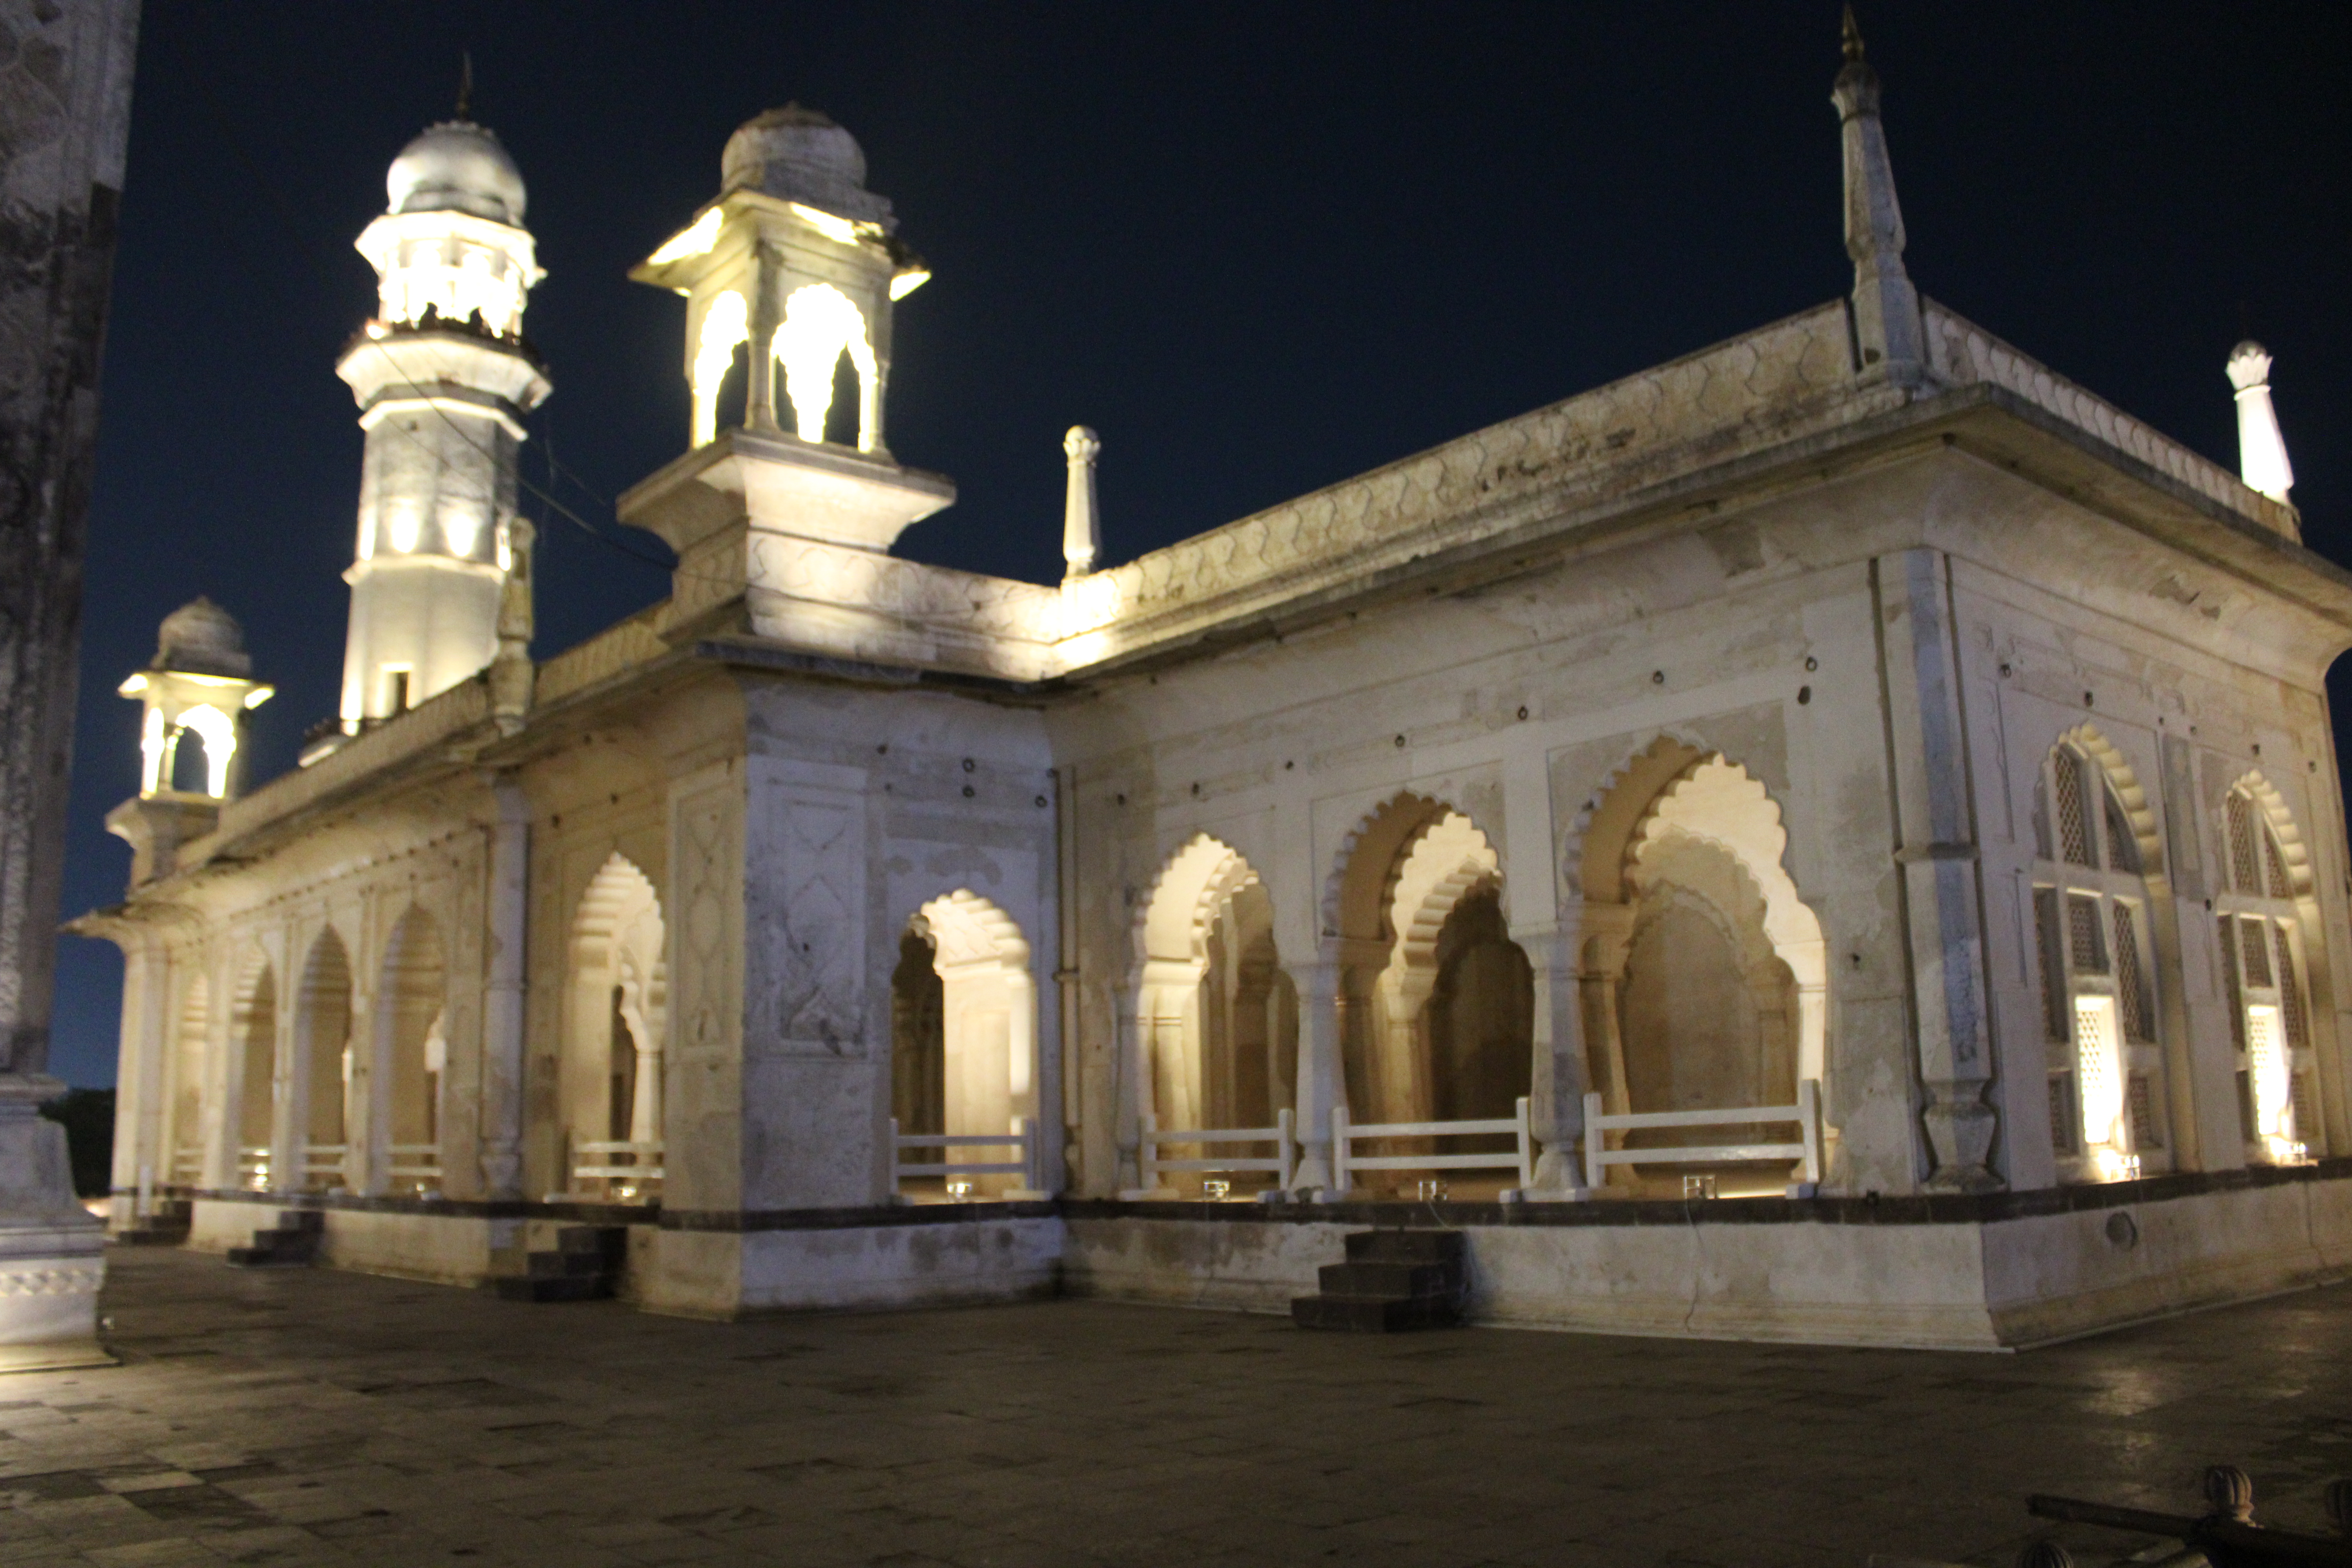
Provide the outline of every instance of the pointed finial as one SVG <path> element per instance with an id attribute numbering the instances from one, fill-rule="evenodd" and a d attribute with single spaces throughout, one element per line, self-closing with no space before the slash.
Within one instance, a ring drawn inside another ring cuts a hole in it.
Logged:
<path id="1" fill-rule="evenodd" d="M 458 121 L 468 121 L 473 79 L 470 56 L 470 50 L 461 51 L 461 73 L 453 118 Z"/>
<path id="2" fill-rule="evenodd" d="M 1919 384 L 1927 359 L 1919 302 L 1902 259 L 1906 239 L 1881 118 L 1881 87 L 1876 72 L 1864 58 L 1861 37 L 1849 5 L 1844 14 L 1844 63 L 1834 80 L 1832 98 L 1841 121 L 1844 171 L 1846 248 L 1855 268 L 1852 314 L 1855 367 L 1864 382 L 1885 381 L 1906 388 Z"/>

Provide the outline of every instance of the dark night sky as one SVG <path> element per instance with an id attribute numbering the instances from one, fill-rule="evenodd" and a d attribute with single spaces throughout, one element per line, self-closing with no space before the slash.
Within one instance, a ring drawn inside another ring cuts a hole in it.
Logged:
<path id="1" fill-rule="evenodd" d="M 461 48 L 474 56 L 477 118 L 499 131 L 526 175 L 545 280 L 528 324 L 555 377 L 524 471 L 605 532 L 604 542 L 528 500 L 541 534 L 538 654 L 555 652 L 667 591 L 657 542 L 613 522 L 611 498 L 684 448 L 680 302 L 623 276 L 717 192 L 719 149 L 740 120 L 794 98 L 850 127 L 936 279 L 899 308 L 889 433 L 900 459 L 954 476 L 962 500 L 901 540 L 902 554 L 1035 580 L 1057 579 L 1063 429 L 1082 421 L 1103 433 L 1107 558 L 1116 561 L 1837 296 L 1851 281 L 1841 242 L 1835 5 L 1317 5 L 268 4 L 149 0 L 142 42 L 91 540 L 66 912 L 119 900 L 129 856 L 100 819 L 136 787 L 136 708 L 113 688 L 152 656 L 156 621 L 200 591 L 237 614 L 276 699 L 256 714 L 256 781 L 290 767 L 300 732 L 336 700 L 362 435 L 331 361 L 375 299 L 352 240 L 383 205 L 384 165 L 416 130 L 448 112 Z M 2352 563 L 2352 465 L 2323 433 L 2352 419 L 2352 310 L 2346 301 L 2352 7 L 1875 3 L 1864 7 L 1920 288 L 2209 457 L 2236 466 L 2226 351 L 2248 331 L 2268 343 L 2308 542 Z M 77 1084 L 112 1081 L 121 961 L 108 943 L 66 941 L 52 1068 Z"/>

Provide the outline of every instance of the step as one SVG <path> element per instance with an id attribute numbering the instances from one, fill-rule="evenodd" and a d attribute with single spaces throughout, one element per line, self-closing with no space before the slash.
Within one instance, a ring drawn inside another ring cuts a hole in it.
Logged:
<path id="1" fill-rule="evenodd" d="M 309 1268 L 314 1260 L 314 1254 L 307 1248 L 299 1250 L 263 1246 L 230 1247 L 226 1258 L 231 1266 L 245 1268 Z"/>
<path id="2" fill-rule="evenodd" d="M 625 1260 L 627 1247 L 627 1226 L 567 1226 L 556 1232 L 557 1251 L 568 1256 L 586 1256 L 594 1258 L 604 1266 L 617 1269 Z"/>
<path id="3" fill-rule="evenodd" d="M 1435 1297 L 1458 1298 L 1464 1291 L 1462 1270 L 1453 1264 L 1375 1261 L 1351 1261 L 1319 1267 L 1318 1287 L 1325 1295 L 1392 1298 L 1401 1299 Z"/>
<path id="4" fill-rule="evenodd" d="M 143 1226 L 116 1233 L 110 1239 L 114 1244 L 139 1247 L 177 1246 L 185 1242 L 190 1234 L 190 1226 L 184 1224 L 171 1226 Z"/>
<path id="5" fill-rule="evenodd" d="M 613 1294 L 611 1279 L 602 1272 L 588 1275 L 501 1277 L 488 1282 L 499 1300 L 539 1303 L 608 1300 Z M 533 1258 L 548 1255 L 534 1253 Z"/>
<path id="6" fill-rule="evenodd" d="M 1396 1332 L 1454 1326 L 1461 1320 L 1456 1304 L 1442 1298 L 1400 1298 L 1344 1295 L 1319 1295 L 1292 1299 L 1292 1321 L 1300 1329 L 1366 1332 Z"/>
<path id="7" fill-rule="evenodd" d="M 1351 1262 L 1462 1264 L 1465 1257 L 1465 1236 L 1455 1230 L 1407 1229 L 1350 1232 L 1344 1239 L 1347 1258 Z"/>
<path id="8" fill-rule="evenodd" d="M 526 1278 L 537 1279 L 603 1279 L 608 1272 L 604 1260 L 599 1254 L 566 1251 L 532 1251 L 526 1256 Z"/>

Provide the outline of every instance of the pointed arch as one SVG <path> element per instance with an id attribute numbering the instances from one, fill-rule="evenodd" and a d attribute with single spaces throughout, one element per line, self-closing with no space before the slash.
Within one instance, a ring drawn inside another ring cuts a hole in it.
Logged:
<path id="1" fill-rule="evenodd" d="M 420 905 L 411 904 L 393 925 L 383 951 L 376 994 L 373 1041 L 377 1110 L 373 1119 L 376 1147 L 388 1157 L 375 1163 L 395 1187 L 426 1191 L 437 1185 L 440 1100 L 446 1046 L 444 1026 L 446 983 L 446 951 L 438 922 Z"/>
<path id="2" fill-rule="evenodd" d="M 299 1080 L 305 1100 L 297 1114 L 306 1149 L 341 1146 L 346 1142 L 346 1110 L 350 1071 L 349 1051 L 352 1016 L 352 973 L 346 948 L 337 930 L 330 923 L 313 942 L 303 964 L 296 999 L 294 1051 L 304 1070 Z M 313 1175 L 314 1158 L 306 1154 L 302 1168 L 306 1178 Z"/>
<path id="3" fill-rule="evenodd" d="M 1276 948 L 1272 900 L 1255 868 L 1231 844 L 1198 832 L 1168 858 L 1138 910 L 1134 929 L 1138 1027 L 1145 1058 L 1137 1089 L 1142 1104 L 1167 1129 L 1269 1126 L 1280 1110 L 1295 1107 L 1297 1040 L 1297 996 Z"/>
<path id="4" fill-rule="evenodd" d="M 894 1101 L 898 1098 L 899 1061 L 922 1064 L 910 1070 L 908 1093 L 928 1092 L 932 1061 L 937 1063 L 938 1113 L 942 1133 L 1005 1134 L 1020 1121 L 1038 1122 L 1036 1002 L 1029 942 L 1016 921 L 994 902 L 968 889 L 959 889 L 924 902 L 903 928 L 901 971 L 893 993 L 913 990 L 908 965 L 919 965 L 926 947 L 938 985 L 934 1009 L 894 1010 L 893 1066 Z M 1033 1187 L 1034 1172 L 1023 1177 L 979 1177 L 982 1191 Z M 912 1070 L 924 1074 L 923 1086 L 912 1083 Z"/>
<path id="5" fill-rule="evenodd" d="M 659 1143 L 664 1134 L 667 986 L 665 921 L 658 892 L 638 865 L 617 850 L 609 854 L 583 891 L 572 918 L 568 956 L 569 980 L 558 1073 L 563 1138 L 561 1184 L 568 1187 L 578 1145 L 597 1142 Z"/>
<path id="6" fill-rule="evenodd" d="M 174 1025 L 170 1110 L 168 1184 L 201 1184 L 204 1173 L 205 1078 L 211 1019 L 211 978 L 198 966 L 185 980 Z"/>
<path id="7" fill-rule="evenodd" d="M 1323 918 L 1326 952 L 1339 966 L 1339 1056 L 1349 1111 L 1360 1121 L 1420 1121 L 1508 1115 L 1533 1082 L 1533 969 L 1508 933 L 1507 886 L 1497 845 L 1469 812 L 1431 794 L 1407 790 L 1377 805 L 1347 837 L 1326 882 Z"/>
<path id="8" fill-rule="evenodd" d="M 266 952 L 256 942 L 240 962 L 237 981 L 233 990 L 229 1021 L 232 1057 L 238 1068 L 236 1113 L 226 1128 L 231 1151 L 228 1164 L 237 1184 L 266 1187 L 269 1181 L 269 1152 L 273 1139 L 278 1053 L 276 975 Z"/>
<path id="9" fill-rule="evenodd" d="M 2168 893 L 2157 814 L 2122 749 L 2095 725 L 2083 722 L 2063 731 L 2042 758 L 2033 801 L 2032 921 L 2042 1000 L 2049 1128 L 2055 1170 L 2063 1182 L 2100 1181 L 2158 1173 L 2175 1160 L 2174 1086 L 2161 1039 L 2162 995 L 2171 972 L 2158 954 L 2157 901 Z"/>
<path id="10" fill-rule="evenodd" d="M 1799 1079 L 1827 1076 L 1828 948 L 1818 915 L 1802 898 L 1786 864 L 1789 837 L 1780 804 L 1746 765 L 1684 734 L 1661 731 L 1612 769 L 1579 813 L 1568 848 L 1567 879 L 1582 898 L 1585 941 L 1579 957 L 1593 1078 L 1613 1111 L 1658 1111 L 1790 1103 Z M 1636 1134 L 1634 1144 L 1706 1141 L 1721 1131 L 1710 1128 L 1703 1137 L 1671 1131 Z M 1748 1170 L 1725 1176 L 1777 1187 L 1779 1179 Z"/>
<path id="11" fill-rule="evenodd" d="M 2258 769 L 2248 769 L 2233 781 L 2221 799 L 2221 852 L 2213 897 L 2235 1056 L 2240 1118 L 2249 1160 L 2284 1163 L 2326 1153 L 2344 1123 L 2340 1098 L 2328 1086 L 2339 1081 L 2326 942 L 2314 939 L 2324 916 L 2317 902 L 2309 848 L 2281 791 Z"/>

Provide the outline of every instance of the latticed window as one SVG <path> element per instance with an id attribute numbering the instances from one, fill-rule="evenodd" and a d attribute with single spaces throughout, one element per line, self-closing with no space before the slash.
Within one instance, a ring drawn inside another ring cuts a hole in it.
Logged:
<path id="1" fill-rule="evenodd" d="M 2067 900 L 2070 966 L 2081 973 L 2101 973 L 2106 971 L 2098 928 L 2098 898 L 2070 894 Z"/>
<path id="2" fill-rule="evenodd" d="M 2154 1040 L 2132 905 L 2121 900 L 2111 900 L 2117 994 L 2126 1037 L 2134 1041 Z"/>
<path id="3" fill-rule="evenodd" d="M 2228 796 L 2225 809 L 2232 888 L 2239 892 L 2257 893 L 2263 890 L 2258 878 L 2257 848 L 2252 801 L 2242 792 L 2234 791 Z"/>
<path id="4" fill-rule="evenodd" d="M 2128 1107 L 2135 1143 L 2140 1149 L 2162 1148 L 2164 1141 L 2154 1101 L 2153 1085 L 2146 1075 L 2134 1075 L 2129 1085 Z"/>
<path id="5" fill-rule="evenodd" d="M 2282 838 L 2283 816 L 2265 807 L 2250 785 L 2240 785 L 2224 797 L 2221 826 L 2227 842 L 2227 888 L 2216 893 L 2217 932 L 2234 1052 L 2242 1125 L 2250 1158 L 2277 1162 L 2321 1152 L 2325 1135 L 2317 1117 L 2316 1073 L 2299 940 L 2305 917 L 2296 898 L 2289 837 Z"/>
<path id="6" fill-rule="evenodd" d="M 2084 760 L 2071 751 L 2061 751 L 2053 768 L 2061 858 L 2070 865 L 2087 866 L 2095 865 L 2092 853 L 2089 820 L 2084 800 Z"/>
<path id="7" fill-rule="evenodd" d="M 2127 819 L 2121 803 L 2113 793 L 2104 793 L 2107 868 L 2112 870 L 2136 875 L 2141 871 L 2137 838 Z"/>
<path id="8" fill-rule="evenodd" d="M 2168 1159 L 2168 1114 L 2158 1038 L 2161 1015 L 2143 869 L 2145 811 L 2136 818 L 2127 803 L 2137 792 L 2121 787 L 2091 749 L 2102 743 L 2086 732 L 2084 744 L 2063 743 L 2048 754 L 2035 815 L 2039 854 L 2033 874 L 2033 915 L 2047 1038 L 2053 1143 L 2065 1177 L 2106 1180 Z"/>

